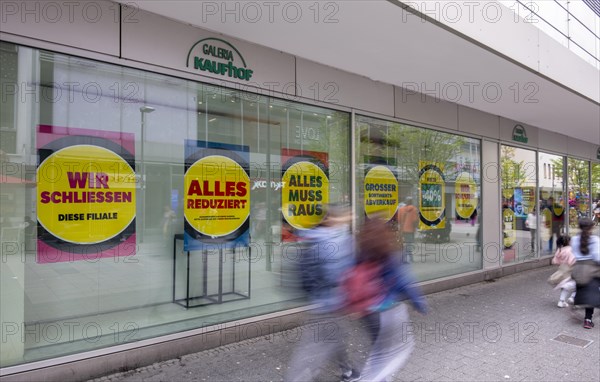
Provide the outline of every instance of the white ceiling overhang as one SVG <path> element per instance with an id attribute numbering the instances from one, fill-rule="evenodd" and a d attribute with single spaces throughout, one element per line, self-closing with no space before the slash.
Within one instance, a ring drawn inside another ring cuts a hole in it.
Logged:
<path id="1" fill-rule="evenodd" d="M 139 8 L 182 22 L 258 44 L 300 57 L 396 86 L 416 88 L 428 94 L 489 113 L 600 145 L 600 103 L 560 84 L 449 30 L 417 17 L 409 17 L 401 7 L 388 1 L 284 2 L 250 2 L 168 1 L 136 1 Z M 563 54 L 573 54 L 564 48 Z M 298 8 L 303 14 L 298 17 Z"/>

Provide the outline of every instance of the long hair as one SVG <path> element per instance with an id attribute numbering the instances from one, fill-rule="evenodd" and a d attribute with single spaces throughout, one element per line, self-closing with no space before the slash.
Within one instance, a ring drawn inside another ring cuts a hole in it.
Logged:
<path id="1" fill-rule="evenodd" d="M 580 218 L 579 221 L 579 228 L 581 229 L 580 240 L 580 252 L 585 255 L 589 254 L 590 250 L 589 249 L 589 244 L 591 236 L 592 229 L 594 225 L 593 221 L 588 218 Z"/>
<path id="2" fill-rule="evenodd" d="M 395 253 L 399 249 L 397 243 L 396 236 L 389 225 L 382 219 L 370 219 L 365 222 L 360 230 L 357 237 L 359 253 L 357 257 L 359 262 L 382 262 Z"/>
<path id="3" fill-rule="evenodd" d="M 557 247 L 561 248 L 569 245 L 571 239 L 569 235 L 565 234 L 558 236 L 556 243 L 557 243 Z"/>

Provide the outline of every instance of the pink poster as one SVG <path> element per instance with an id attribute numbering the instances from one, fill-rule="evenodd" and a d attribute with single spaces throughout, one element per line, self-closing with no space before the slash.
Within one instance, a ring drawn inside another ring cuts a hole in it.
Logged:
<path id="1" fill-rule="evenodd" d="M 134 134 L 126 133 L 40 125 L 37 132 L 37 147 L 38 157 L 36 198 L 38 225 L 37 263 L 48 263 L 99 259 L 97 258 L 130 256 L 136 253 L 136 183 Z"/>

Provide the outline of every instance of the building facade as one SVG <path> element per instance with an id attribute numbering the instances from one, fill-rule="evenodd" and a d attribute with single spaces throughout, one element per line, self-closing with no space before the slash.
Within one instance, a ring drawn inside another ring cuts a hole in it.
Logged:
<path id="1" fill-rule="evenodd" d="M 592 207 L 600 198 L 600 139 L 598 95 L 510 63 L 537 81 L 440 82 L 432 87 L 404 79 L 400 87 L 390 64 L 373 57 L 367 60 L 383 77 L 373 78 L 265 44 L 259 37 L 240 37 L 236 27 L 227 35 L 207 19 L 205 29 L 145 4 L 136 5 L 102 1 L 71 3 L 20 1 L 3 3 L 0 51 L 2 169 L 1 174 L 2 281 L 0 362 L 3 378 L 22 381 L 43 374 L 50 379 L 63 380 L 73 368 L 81 379 L 291 327 L 306 307 L 287 276 L 299 254 L 294 234 L 318 225 L 331 202 L 351 206 L 356 230 L 366 218 L 383 217 L 395 225 L 397 207 L 411 199 L 420 210 L 412 268 L 426 291 L 441 290 L 549 264 L 556 233 L 575 232 L 577 218 L 592 215 Z M 543 99 L 562 94 L 580 119 L 560 131 L 527 116 L 555 112 Z M 290 25 L 303 11 L 306 19 L 335 20 L 339 4 L 281 3 L 282 19 Z M 226 17 L 256 18 L 263 3 L 236 3 L 223 15 L 218 3 L 202 2 L 202 19 L 218 15 L 222 29 L 232 24 Z M 412 29 L 426 27 L 475 46 L 464 33 L 460 37 L 420 12 L 420 18 L 393 1 L 375 5 L 396 11 Z M 465 88 L 482 94 L 471 104 L 456 95 Z M 535 231 L 524 222 L 532 211 L 539 218 Z M 598 79 L 598 68 L 575 57 L 586 70 Z M 444 63 L 418 62 L 411 66 L 427 66 L 432 73 Z M 492 58 L 502 65 L 509 60 L 499 55 Z M 313 50 L 327 48 L 315 41 Z M 569 53 L 560 45 L 555 52 Z"/>

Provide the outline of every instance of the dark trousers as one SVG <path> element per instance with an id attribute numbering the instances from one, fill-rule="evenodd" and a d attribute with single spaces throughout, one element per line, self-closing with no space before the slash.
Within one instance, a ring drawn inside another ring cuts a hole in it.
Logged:
<path id="1" fill-rule="evenodd" d="M 415 244 L 414 246 L 415 238 L 415 233 L 413 232 L 403 232 L 402 235 L 403 235 L 404 249 L 405 257 L 406 255 L 405 261 L 408 262 L 414 262 L 414 254 Z"/>
<path id="2" fill-rule="evenodd" d="M 549 241 L 549 251 L 552 252 L 553 250 L 554 235 L 555 237 L 556 235 L 557 240 L 561 233 L 560 228 L 561 227 L 556 228 L 554 227 L 553 226 L 552 231 Z"/>
<path id="3" fill-rule="evenodd" d="M 363 327 L 368 334 L 371 340 L 371 344 L 375 342 L 378 336 L 380 329 L 380 312 L 373 312 L 361 318 L 361 322 Z"/>

